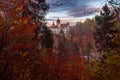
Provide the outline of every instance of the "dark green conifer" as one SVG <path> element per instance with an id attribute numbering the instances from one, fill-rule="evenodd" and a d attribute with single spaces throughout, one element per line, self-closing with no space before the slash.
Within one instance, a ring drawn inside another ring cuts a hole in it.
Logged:
<path id="1" fill-rule="evenodd" d="M 115 49 L 117 49 L 120 45 L 119 45 L 115 43 L 114 44 L 114 40 L 117 33 L 118 35 L 119 31 L 117 27 L 118 23 L 117 18 L 117 14 L 116 16 L 115 12 L 114 12 L 110 9 L 111 8 L 107 6 L 109 5 L 106 5 L 102 7 L 103 11 L 102 10 L 99 16 L 98 14 L 95 18 L 97 24 L 96 29 L 94 33 L 94 36 L 96 44 L 97 47 L 99 52 L 103 52 Z"/>

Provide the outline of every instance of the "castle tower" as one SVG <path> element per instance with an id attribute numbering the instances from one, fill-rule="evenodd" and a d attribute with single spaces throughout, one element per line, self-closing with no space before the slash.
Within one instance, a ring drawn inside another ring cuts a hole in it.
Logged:
<path id="1" fill-rule="evenodd" d="M 60 24 L 60 19 L 58 17 L 57 22 L 57 24 Z"/>
<path id="2" fill-rule="evenodd" d="M 52 24 L 52 27 L 55 27 L 54 21 Z"/>
<path id="3" fill-rule="evenodd" d="M 61 22 L 59 18 L 56 20 L 57 26 L 58 27 L 60 28 L 60 22 Z"/>

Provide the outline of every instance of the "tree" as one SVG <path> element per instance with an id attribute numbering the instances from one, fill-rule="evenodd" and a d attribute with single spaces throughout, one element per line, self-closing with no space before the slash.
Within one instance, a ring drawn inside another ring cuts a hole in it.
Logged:
<path id="1" fill-rule="evenodd" d="M 66 56 L 64 55 L 66 54 L 62 54 L 67 51 L 65 51 L 66 49 L 66 40 L 65 35 L 62 29 L 59 34 L 59 41 L 58 46 L 59 52 L 58 53 L 60 57 Z"/>
<path id="2" fill-rule="evenodd" d="M 113 39 L 115 39 L 115 37 L 119 32 L 118 27 L 116 27 L 118 23 L 117 19 L 117 15 L 113 12 L 111 11 L 110 6 L 109 8 L 106 4 L 102 9 L 103 9 L 103 13 L 102 11 L 99 16 L 98 14 L 95 18 L 97 24 L 96 29 L 94 33 L 95 43 L 96 41 L 96 47 L 97 47 L 99 52 L 103 52 L 108 51 L 112 49 L 117 50 L 119 46 L 119 44 L 115 43 L 114 43 Z"/>
<path id="3" fill-rule="evenodd" d="M 1 33 L 0 31 L 1 35 L 0 38 L 1 36 L 0 41 L 0 54 L 1 54 L 3 49 L 5 45 L 6 40 L 8 36 L 8 33 L 11 28 L 12 26 L 13 28 L 13 24 L 15 28 L 17 24 L 17 23 L 20 19 L 20 16 L 17 15 L 20 15 L 22 12 L 22 6 L 24 5 L 27 3 L 22 0 L 17 2 L 16 0 L 7 0 L 9 1 L 5 0 L 1 0 L 0 3 L 0 7 L 1 11 L 0 9 L 1 15 L 1 20 L 4 20 L 1 22 L 3 22 L 1 26 Z M 15 4 L 16 2 L 16 6 Z M 13 17 L 14 15 L 14 19 Z M 20 4 L 17 4 L 18 3 Z M 21 4 L 22 2 L 22 5 Z M 14 5 L 11 5 L 12 4 Z"/>
<path id="4" fill-rule="evenodd" d="M 37 24 L 37 28 L 35 30 L 35 38 L 37 39 L 38 45 L 38 49 L 41 50 L 44 48 L 52 48 L 53 46 L 53 41 L 54 43 L 53 39 L 51 31 L 50 31 L 46 25 L 45 18 L 45 16 L 49 8 L 49 6 L 46 2 L 46 0 L 38 0 L 34 1 L 30 0 L 28 4 L 25 13 L 24 11 L 24 15 L 28 14 L 29 16 L 31 13 L 32 17 L 32 21 L 33 21 Z"/>
<path id="5" fill-rule="evenodd" d="M 13 31 L 15 35 L 17 32 L 18 31 L 14 31 L 17 26 L 18 28 L 18 24 L 19 26 L 24 24 L 20 21 L 23 21 L 25 23 L 24 21 L 26 20 L 22 19 L 20 15 L 21 15 L 23 10 L 22 7 L 22 6 L 26 4 L 26 2 L 24 2 L 24 0 L 19 1 L 15 0 L 1 0 L 0 3 L 0 13 L 1 11 L 0 17 L 1 15 L 0 19 L 0 23 L 1 21 L 0 26 L 0 69 L 1 67 L 0 74 L 0 78 L 1 80 L 6 79 L 5 73 L 7 73 L 8 68 L 11 64 L 17 55 L 18 52 L 17 51 L 13 53 L 11 53 L 11 51 L 16 42 L 16 40 L 17 36 L 12 35 L 11 37 L 12 32 L 11 34 L 12 30 Z M 11 70 L 8 72 L 9 73 Z"/>
<path id="6" fill-rule="evenodd" d="M 109 3 L 115 6 L 119 6 L 120 4 L 119 0 L 107 0 L 108 2 Z"/>
<path id="7" fill-rule="evenodd" d="M 35 36 L 38 40 L 38 48 L 39 50 L 47 48 L 47 49 L 51 49 L 52 51 L 53 45 L 53 41 L 54 43 L 52 32 L 51 31 L 47 26 L 43 25 L 44 26 L 40 25 L 42 26 L 36 28 L 35 34 L 37 34 Z"/>
<path id="8" fill-rule="evenodd" d="M 118 53 L 115 51 L 110 51 L 109 53 L 105 53 L 106 57 L 107 56 L 104 60 L 104 64 L 103 62 L 102 64 L 97 61 L 92 61 L 88 64 L 89 66 L 88 67 L 89 79 L 94 80 L 114 80 L 112 79 L 117 80 L 119 80 L 120 78 L 120 74 L 119 76 L 120 72 L 120 57 L 119 53 Z M 112 77 L 111 75 L 112 73 Z"/>
<path id="9" fill-rule="evenodd" d="M 120 37 L 120 30 L 119 32 L 120 27 L 120 23 L 119 25 L 117 18 L 117 14 L 115 14 L 115 13 L 111 11 L 110 6 L 109 8 L 106 4 L 104 7 L 103 5 L 103 12 L 100 13 L 100 16 L 96 16 L 95 18 L 98 25 L 96 28 L 95 35 L 94 35 L 97 47 L 98 47 L 98 51 L 103 54 L 101 57 L 100 61 L 94 61 L 91 65 L 90 63 L 91 67 L 89 65 L 89 70 L 90 68 L 92 73 L 91 78 L 91 79 L 100 80 L 119 80 L 120 78 L 119 74 L 120 68 L 119 69 L 120 63 L 119 65 L 120 61 L 119 63 L 120 58 L 119 51 L 120 53 L 119 47 L 120 49 L 120 40 L 119 35 Z M 112 76 L 110 75 L 113 74 Z"/>
<path id="10" fill-rule="evenodd" d="M 30 16 L 27 18 L 23 18 L 22 16 L 23 10 L 24 12 L 23 6 L 27 5 L 27 1 L 23 0 L 18 1 L 16 0 L 1 0 L 0 3 L 0 13 L 1 11 L 0 18 L 0 69 L 1 67 L 0 74 L 0 79 L 3 80 L 4 80 L 11 75 L 12 68 L 9 69 L 9 67 L 12 67 L 12 64 L 16 58 L 19 54 L 25 51 L 32 51 L 30 50 L 33 46 L 33 33 L 34 35 L 33 31 L 35 27 L 35 25 L 30 21 L 31 17 Z"/>

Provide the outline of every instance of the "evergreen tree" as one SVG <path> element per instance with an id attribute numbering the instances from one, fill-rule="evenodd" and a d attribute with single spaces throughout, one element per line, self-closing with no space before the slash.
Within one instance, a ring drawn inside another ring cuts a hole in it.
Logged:
<path id="1" fill-rule="evenodd" d="M 53 41 L 53 36 L 51 31 L 47 26 L 43 25 L 38 25 L 41 27 L 37 27 L 35 32 L 35 36 L 38 41 L 38 49 L 40 50 L 45 48 L 50 49 L 52 49 L 54 40 Z"/>
<path id="2" fill-rule="evenodd" d="M 25 15 L 25 17 L 29 15 L 32 15 L 32 22 L 33 20 L 36 24 L 37 22 L 37 28 L 35 30 L 35 38 L 36 38 L 38 42 L 38 46 L 39 50 L 43 49 L 44 48 L 52 48 L 53 46 L 53 38 L 52 33 L 48 28 L 46 25 L 45 18 L 45 16 L 49 8 L 49 6 L 46 2 L 46 0 L 40 0 L 32 1 L 34 0 L 29 0 L 29 2 L 26 8 L 26 10 L 23 14 L 24 17 Z"/>
<path id="3" fill-rule="evenodd" d="M 58 46 L 59 52 L 58 51 L 59 56 L 61 56 L 66 55 L 62 53 L 65 53 L 66 47 L 66 40 L 64 32 L 61 30 L 59 34 L 59 42 Z"/>
<path id="4" fill-rule="evenodd" d="M 117 19 L 117 15 L 112 11 L 111 12 L 110 6 L 109 8 L 106 4 L 105 7 L 104 5 L 102 9 L 104 10 L 99 14 L 101 15 L 97 15 L 95 18 L 97 25 L 96 29 L 94 33 L 95 43 L 96 41 L 96 47 L 97 47 L 99 52 L 103 52 L 113 50 L 114 48 L 114 50 L 118 49 L 118 48 L 120 45 L 114 42 L 114 40 L 117 33 L 118 35 L 119 31 L 117 27 L 116 27 L 118 23 Z"/>

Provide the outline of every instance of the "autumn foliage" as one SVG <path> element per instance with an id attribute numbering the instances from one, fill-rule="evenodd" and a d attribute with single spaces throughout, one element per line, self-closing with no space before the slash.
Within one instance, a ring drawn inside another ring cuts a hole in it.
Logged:
<path id="1" fill-rule="evenodd" d="M 4 0 L 0 1 L 0 7 L 1 9 L 3 5 L 5 10 L 1 11 L 0 20 L 0 38 L 1 40 L 0 45 L 1 50 L 0 51 L 0 69 L 1 67 L 0 74 L 0 80 L 82 80 L 84 75 L 85 68 L 84 61 L 81 57 L 72 55 L 66 58 L 65 60 L 66 57 L 63 58 L 56 54 L 51 51 L 46 51 L 44 48 L 42 53 L 38 51 L 37 50 L 37 46 L 35 36 L 36 23 L 31 21 L 31 15 L 28 16 L 30 17 L 23 17 L 22 14 L 24 11 L 24 6 L 27 5 L 26 1 L 11 0 L 8 4 L 5 0 L 5 4 L 2 5 L 3 2 L 4 4 Z M 66 54 L 66 52 L 62 53 L 65 54 Z M 8 5 L 9 3 L 9 7 Z"/>
<path id="2" fill-rule="evenodd" d="M 75 27 L 71 28 L 71 33 L 70 31 L 69 37 L 65 38 L 65 35 L 61 33 L 63 35 L 61 36 L 55 35 L 56 45 L 54 46 L 58 45 L 58 47 L 51 48 L 45 47 L 44 48 L 40 50 L 38 50 L 38 41 L 41 40 L 39 37 L 42 34 L 37 34 L 38 40 L 35 37 L 35 31 L 38 25 L 38 28 L 39 28 L 38 33 L 42 30 L 40 25 L 39 24 L 42 22 L 33 21 L 33 20 L 36 16 L 29 12 L 29 15 L 27 15 L 26 10 L 26 6 L 30 0 L 0 0 L 0 80 L 120 80 L 120 61 L 119 48 L 117 52 L 113 49 L 109 49 L 111 50 L 104 52 L 101 58 L 96 59 L 92 59 L 91 57 L 91 53 L 97 54 L 96 49 L 94 45 L 94 42 L 92 32 L 96 30 L 95 29 L 93 25 L 95 25 L 95 21 L 87 19 L 84 23 L 80 23 L 78 22 Z M 42 38 L 43 38 L 42 42 L 46 41 L 50 38 L 51 41 L 50 45 L 53 45 L 52 37 L 54 36 L 50 35 L 47 29 L 47 27 L 45 24 L 45 30 L 47 30 L 45 34 L 48 33 L 47 38 L 43 37 L 46 35 L 42 35 Z M 120 33 L 117 33 L 117 34 L 113 40 L 112 40 L 115 44 L 119 45 L 120 41 L 119 40 Z M 43 3 L 46 1 L 44 0 L 39 0 L 37 1 Z M 97 37 L 102 35 L 100 34 L 98 29 L 98 34 L 96 34 Z M 38 18 L 42 16 L 37 16 L 36 20 L 40 21 L 39 20 Z M 47 46 L 50 41 L 45 43 L 45 46 Z M 118 29 L 120 26 L 120 24 L 117 24 Z M 37 11 L 37 7 L 33 5 L 36 9 Z M 44 19 L 44 16 L 41 18 L 40 19 Z M 44 8 L 43 4 L 41 8 Z M 101 45 L 100 47 L 105 47 Z M 99 16 L 100 20 L 102 19 Z M 84 57 L 87 56 L 87 58 Z M 58 43 L 56 42 L 59 41 Z"/>
<path id="3" fill-rule="evenodd" d="M 41 55 L 37 53 L 38 54 L 29 53 L 23 52 L 25 53 L 21 53 L 17 55 L 10 64 L 9 67 L 7 67 L 6 71 L 3 76 L 5 79 L 10 80 L 11 80 L 12 77 L 12 80 L 22 80 L 20 79 L 25 80 L 49 80 L 47 79 L 52 80 L 80 80 L 84 79 L 86 75 L 85 70 L 86 70 L 85 66 L 84 61 L 83 59 L 77 56 L 71 56 L 66 60 L 61 59 L 61 58 L 54 54 L 46 54 L 46 53 Z"/>

